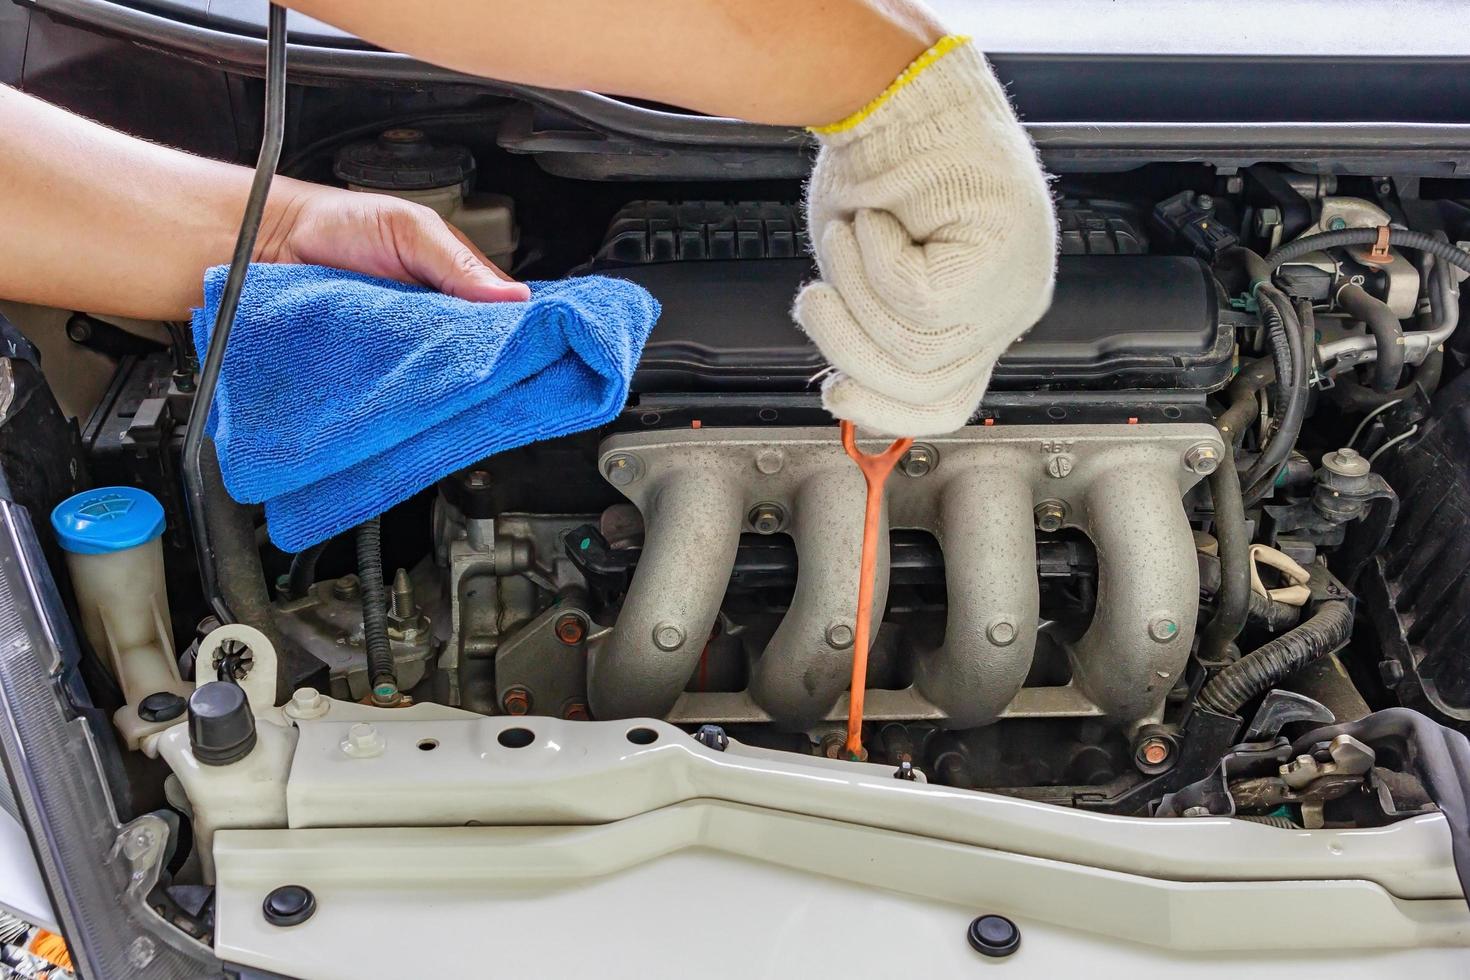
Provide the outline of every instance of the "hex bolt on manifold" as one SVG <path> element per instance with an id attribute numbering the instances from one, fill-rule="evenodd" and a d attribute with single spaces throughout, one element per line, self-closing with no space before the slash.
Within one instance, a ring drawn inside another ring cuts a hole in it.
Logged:
<path id="1" fill-rule="evenodd" d="M 921 478 L 894 477 L 878 516 L 882 538 L 890 526 L 932 532 L 944 554 L 948 611 L 944 642 L 938 649 L 916 652 L 914 686 L 907 696 L 956 727 L 975 727 L 998 719 L 1022 691 L 1036 648 L 1040 606 L 1035 531 L 1072 526 L 1091 537 L 1098 551 L 1098 601 L 1089 631 L 1067 647 L 1072 676 L 1068 713 L 1103 715 L 1130 727 L 1159 720 L 1165 697 L 1183 669 L 1193 637 L 1198 575 L 1193 538 L 1181 498 L 1202 476 L 1183 461 L 1191 450 L 1206 446 L 1223 459 L 1224 447 L 1212 425 L 1168 424 L 974 426 L 927 441 L 934 464 Z M 779 430 L 736 428 L 627 433 L 611 436 L 600 447 L 601 471 L 642 511 L 645 544 L 615 628 L 588 651 L 587 692 L 595 718 L 669 716 L 696 667 L 703 645 L 687 639 L 711 635 L 741 538 L 756 507 L 777 505 L 798 553 L 796 587 L 787 612 L 753 667 L 746 698 L 785 730 L 806 731 L 826 721 L 849 688 L 852 653 L 837 625 L 856 631 L 852 598 L 860 567 L 865 483 L 827 426 Z M 889 572 L 886 547 L 876 554 L 869 622 L 875 626 L 886 604 Z"/>

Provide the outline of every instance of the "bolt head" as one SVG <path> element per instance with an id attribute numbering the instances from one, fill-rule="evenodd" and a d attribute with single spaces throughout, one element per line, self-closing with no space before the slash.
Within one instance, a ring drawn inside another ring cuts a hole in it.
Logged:
<path id="1" fill-rule="evenodd" d="M 332 586 L 332 593 L 335 599 L 345 601 L 351 601 L 360 597 L 360 582 L 356 574 L 350 574 L 337 579 Z"/>
<path id="2" fill-rule="evenodd" d="M 819 750 L 823 756 L 829 759 L 838 759 L 843 757 L 846 743 L 846 733 L 841 731 L 832 731 L 823 736 L 820 743 Z"/>
<path id="3" fill-rule="evenodd" d="M 773 475 L 779 472 L 784 466 L 784 454 L 780 449 L 768 448 L 758 452 L 755 459 L 755 465 L 758 471 L 766 475 Z"/>
<path id="4" fill-rule="evenodd" d="M 1184 456 L 1184 466 L 1192 472 L 1201 476 L 1206 476 L 1214 472 L 1220 464 L 1221 460 L 1220 454 L 1214 445 L 1205 443 L 1194 446 L 1187 450 Z"/>
<path id="5" fill-rule="evenodd" d="M 1052 477 L 1060 479 L 1066 477 L 1071 473 L 1074 466 L 1074 459 L 1070 454 L 1059 453 L 1049 456 L 1046 465 L 1048 474 Z"/>
<path id="6" fill-rule="evenodd" d="M 1354 478 L 1367 476 L 1371 470 L 1371 466 L 1368 460 L 1352 448 L 1345 447 L 1325 455 L 1322 460 L 1323 467 L 1335 475 Z"/>
<path id="7" fill-rule="evenodd" d="M 854 634 L 852 628 L 846 624 L 834 624 L 826 631 L 826 640 L 829 646 L 835 649 L 845 649 L 851 646 L 854 640 Z"/>
<path id="8" fill-rule="evenodd" d="M 532 702 L 530 693 L 526 688 L 519 686 L 513 686 L 506 691 L 502 698 L 502 707 L 508 715 L 527 715 L 530 711 Z"/>
<path id="9" fill-rule="evenodd" d="M 586 721 L 590 719 L 590 711 L 586 702 L 579 699 L 569 699 L 562 707 L 561 715 L 563 719 L 568 720 Z"/>
<path id="10" fill-rule="evenodd" d="M 1148 624 L 1148 633 L 1150 638 L 1159 643 L 1167 643 L 1177 638 L 1179 634 L 1179 627 L 1176 621 L 1168 617 L 1158 617 Z"/>
<path id="11" fill-rule="evenodd" d="M 1144 746 L 1142 754 L 1145 761 L 1151 764 L 1157 764 L 1162 762 L 1168 757 L 1168 748 L 1160 741 L 1152 741 Z"/>
<path id="12" fill-rule="evenodd" d="M 1192 806 L 1185 809 L 1182 815 L 1185 817 L 1208 817 L 1212 815 L 1209 809 L 1204 806 Z"/>
<path id="13" fill-rule="evenodd" d="M 990 642 L 998 646 L 1008 646 L 1016 640 L 1018 633 L 1016 625 L 1008 619 L 998 617 L 987 626 L 986 635 Z"/>
<path id="14" fill-rule="evenodd" d="M 122 850 L 125 857 L 130 861 L 136 862 L 143 857 L 153 848 L 155 841 L 153 833 L 146 828 L 141 828 L 131 833 L 126 835 L 122 842 Z"/>
<path id="15" fill-rule="evenodd" d="M 627 453 L 614 453 L 605 460 L 603 468 L 604 473 L 609 482 L 616 486 L 622 487 L 632 485 L 642 474 L 642 462 L 637 456 Z"/>
<path id="16" fill-rule="evenodd" d="M 762 503 L 755 506 L 748 515 L 748 521 L 753 530 L 757 533 L 767 535 L 777 533 L 786 525 L 786 513 L 780 505 L 772 503 Z"/>
<path id="17" fill-rule="evenodd" d="M 566 613 L 557 618 L 554 628 L 555 634 L 562 643 L 569 646 L 575 646 L 582 642 L 585 636 L 585 626 L 581 618 L 573 613 Z"/>
<path id="18" fill-rule="evenodd" d="M 386 745 L 383 738 L 372 725 L 367 723 L 357 723 L 350 727 L 341 747 L 344 754 L 354 758 L 371 758 L 382 754 Z"/>
<path id="19" fill-rule="evenodd" d="M 915 444 L 909 448 L 899 463 L 899 468 L 907 477 L 916 478 L 925 476 L 934 469 L 938 461 L 938 455 L 932 446 L 921 444 Z"/>
<path id="20" fill-rule="evenodd" d="M 294 691 L 291 698 L 286 707 L 286 713 L 294 718 L 316 718 L 327 713 L 329 706 L 328 699 L 315 689 L 307 686 Z"/>
<path id="21" fill-rule="evenodd" d="M 665 622 L 655 626 L 653 630 L 653 639 L 655 646 L 662 650 L 672 652 L 682 646 L 685 640 L 685 632 L 675 624 Z"/>
<path id="22" fill-rule="evenodd" d="M 489 487 L 490 483 L 490 475 L 487 471 L 480 469 L 470 470 L 466 477 L 466 482 L 467 486 L 473 489 L 483 489 Z"/>
<path id="23" fill-rule="evenodd" d="M 1050 533 L 1058 531 L 1064 526 L 1067 515 L 1067 508 L 1063 502 L 1055 500 L 1046 500 L 1037 505 L 1034 511 L 1036 527 L 1043 532 Z"/>

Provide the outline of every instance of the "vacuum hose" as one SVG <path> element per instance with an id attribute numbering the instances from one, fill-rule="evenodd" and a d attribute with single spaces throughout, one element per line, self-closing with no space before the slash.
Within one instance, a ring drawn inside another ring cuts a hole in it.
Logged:
<path id="1" fill-rule="evenodd" d="M 1245 501 L 1248 506 L 1270 491 L 1277 473 L 1289 458 L 1304 421 L 1309 395 L 1309 361 L 1301 323 L 1288 298 L 1273 287 L 1263 284 L 1258 287 L 1257 296 L 1273 347 L 1273 359 L 1276 364 L 1276 379 L 1279 392 L 1275 415 L 1277 422 L 1276 430 L 1243 480 Z"/>
<path id="2" fill-rule="evenodd" d="M 1405 363 L 1404 335 L 1398 320 L 1386 303 L 1369 294 L 1359 285 L 1350 282 L 1339 290 L 1336 300 L 1338 306 L 1352 317 L 1365 323 L 1374 337 L 1377 351 L 1374 374 L 1373 389 L 1379 392 L 1393 391 L 1397 386 Z"/>
<path id="3" fill-rule="evenodd" d="M 1345 644 L 1351 636 L 1354 615 L 1346 602 L 1329 601 L 1322 604 L 1313 617 L 1289 632 L 1271 641 L 1217 673 L 1201 690 L 1197 703 L 1205 709 L 1226 716 L 1235 715 L 1243 705 L 1284 678 Z"/>
<path id="4" fill-rule="evenodd" d="M 1209 477 L 1211 494 L 1213 498 L 1215 534 L 1218 546 L 1219 587 L 1216 593 L 1215 612 L 1201 638 L 1200 657 L 1213 664 L 1230 660 L 1230 647 L 1246 624 L 1251 596 L 1249 541 L 1239 477 L 1232 458 L 1226 457 Z"/>
<path id="5" fill-rule="evenodd" d="M 1269 253 L 1265 258 L 1266 265 L 1273 271 L 1283 264 L 1312 252 L 1337 247 L 1374 244 L 1379 240 L 1380 228 L 1353 228 L 1320 233 L 1304 237 L 1283 245 Z M 1386 244 L 1400 246 L 1425 252 L 1470 273 L 1470 254 L 1451 243 L 1429 234 L 1390 227 Z"/>
<path id="6" fill-rule="evenodd" d="M 309 547 L 293 556 L 289 568 L 287 591 L 290 598 L 296 599 L 306 596 L 316 580 L 316 570 L 321 556 L 330 543 L 330 539 Z"/>
<path id="7" fill-rule="evenodd" d="M 401 698 L 397 683 L 396 670 L 387 632 L 387 603 L 382 561 L 380 517 L 374 517 L 356 528 L 356 549 L 369 677 L 373 703 L 381 705 L 395 705 Z"/>

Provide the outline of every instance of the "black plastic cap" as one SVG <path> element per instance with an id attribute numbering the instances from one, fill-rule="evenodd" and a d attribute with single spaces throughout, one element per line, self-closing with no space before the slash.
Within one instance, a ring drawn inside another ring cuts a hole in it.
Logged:
<path id="1" fill-rule="evenodd" d="M 1007 957 L 1018 949 L 1021 938 L 1019 929 L 1010 919 L 997 915 L 983 915 L 973 920 L 969 927 L 967 937 L 972 948 L 984 955 L 992 957 Z"/>
<path id="2" fill-rule="evenodd" d="M 454 144 L 438 144 L 430 142 L 421 131 L 407 128 L 385 130 L 376 140 L 351 143 L 339 150 L 334 160 L 334 173 L 339 179 L 358 186 L 387 190 L 425 190 L 466 184 L 476 171 L 474 157 L 467 148 Z"/>
<path id="3" fill-rule="evenodd" d="M 313 893 L 307 888 L 297 885 L 283 885 L 270 891 L 263 902 L 262 909 L 264 917 L 268 923 L 278 926 L 292 926 L 304 922 L 312 916 L 316 910 L 316 902 Z"/>
<path id="4" fill-rule="evenodd" d="M 202 764 L 216 766 L 231 764 L 249 754 L 256 742 L 256 733 L 254 719 L 245 693 L 236 683 L 215 681 L 204 684 L 195 690 L 188 700 L 189 734 L 194 757 Z"/>
<path id="5" fill-rule="evenodd" d="M 165 722 L 174 720 L 182 716 L 186 711 L 187 703 L 183 697 L 172 692 L 163 691 L 150 694 L 142 699 L 138 707 L 138 715 L 144 722 Z"/>

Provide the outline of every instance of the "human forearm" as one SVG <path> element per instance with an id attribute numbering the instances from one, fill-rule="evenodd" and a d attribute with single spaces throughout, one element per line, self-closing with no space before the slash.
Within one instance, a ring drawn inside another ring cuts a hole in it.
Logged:
<path id="1" fill-rule="evenodd" d="M 0 298 L 99 313 L 150 319 L 185 319 L 201 301 L 204 270 L 230 260 L 251 181 L 251 170 L 137 140 L 0 85 L 0 233 Z M 409 202 L 277 177 L 273 182 L 253 257 L 256 261 L 317 263 L 428 286 L 465 299 L 485 301 L 525 299 L 526 287 L 510 283 L 469 248 L 429 209 Z"/>
<path id="2" fill-rule="evenodd" d="M 5 187 L 0 192 L 0 297 L 49 305 L 144 318 L 184 319 L 201 298 L 202 273 L 207 266 L 228 260 L 251 177 L 247 170 L 136 140 L 5 87 L 0 87 L 0 173 Z"/>
<path id="3" fill-rule="evenodd" d="M 923 6 L 909 0 L 628 0 L 609 5 L 603 0 L 425 0 L 407 5 L 399 0 L 287 0 L 287 5 L 391 49 L 474 74 L 552 88 L 587 89 L 669 103 L 711 114 L 784 125 L 820 125 L 846 116 L 882 91 L 905 66 L 943 33 Z"/>

